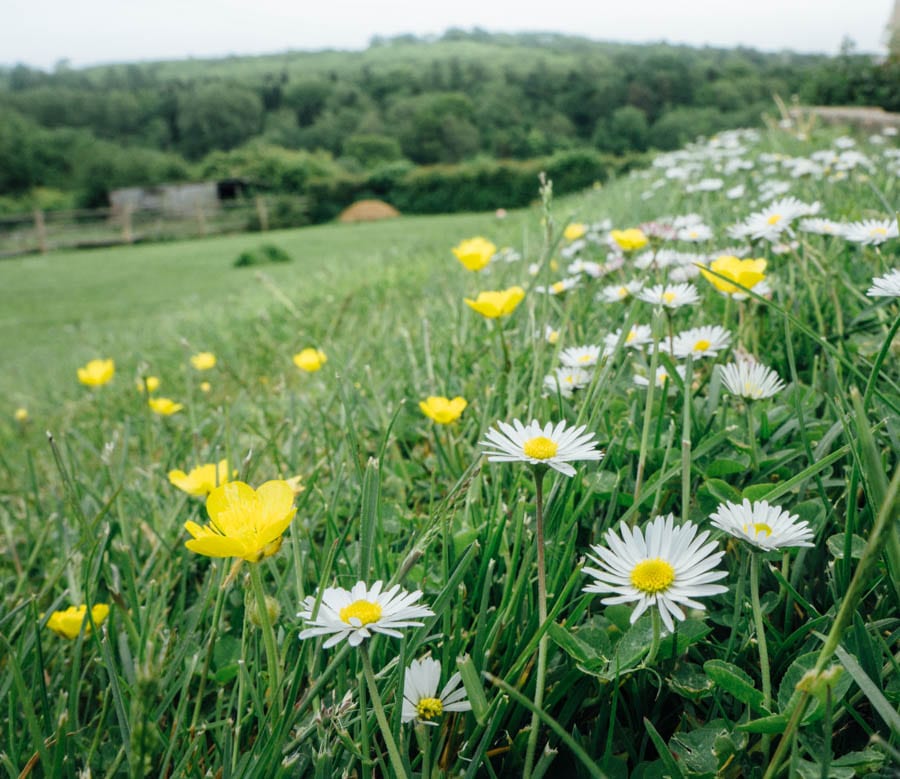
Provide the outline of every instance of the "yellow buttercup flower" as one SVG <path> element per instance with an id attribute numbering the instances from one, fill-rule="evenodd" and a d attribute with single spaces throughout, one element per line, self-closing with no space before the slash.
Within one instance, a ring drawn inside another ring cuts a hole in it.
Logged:
<path id="1" fill-rule="evenodd" d="M 444 425 L 449 424 L 457 420 L 467 405 L 467 401 L 459 395 L 451 400 L 441 396 L 429 396 L 426 401 L 421 401 L 419 404 L 421 411 L 428 417 L 437 423 Z"/>
<path id="2" fill-rule="evenodd" d="M 14 419 L 18 422 L 23 424 L 28 421 L 29 417 L 29 413 L 27 409 L 23 407 L 15 409 L 14 415 Z"/>
<path id="3" fill-rule="evenodd" d="M 322 350 L 314 348 L 306 348 L 293 356 L 293 363 L 300 369 L 309 372 L 314 372 L 319 370 L 327 361 L 327 357 Z"/>
<path id="4" fill-rule="evenodd" d="M 160 379 L 155 376 L 147 376 L 136 380 L 136 385 L 139 392 L 143 393 L 145 390 L 152 393 L 158 389 L 160 385 Z"/>
<path id="5" fill-rule="evenodd" d="M 281 545 L 283 535 L 297 511 L 293 504 L 295 492 L 285 480 L 273 480 L 263 484 L 256 490 L 244 483 L 237 481 L 218 486 L 210 492 L 206 504 L 211 523 L 203 527 L 189 520 L 183 527 L 194 537 L 185 544 L 188 549 L 204 556 L 226 558 L 237 557 L 250 562 L 256 562 L 277 552 Z"/>
<path id="6" fill-rule="evenodd" d="M 148 404 L 152 411 L 157 414 L 163 416 L 170 416 L 180 411 L 184 408 L 183 404 L 176 402 L 169 398 L 161 397 L 148 398 Z"/>
<path id="7" fill-rule="evenodd" d="M 217 364 L 217 358 L 212 352 L 199 352 L 190 358 L 191 363 L 194 368 L 199 371 L 203 371 L 211 369 Z"/>
<path id="8" fill-rule="evenodd" d="M 631 228 L 624 230 L 612 230 L 609 235 L 618 245 L 623 251 L 630 251 L 642 248 L 647 244 L 649 239 L 642 231 L 636 228 Z"/>
<path id="9" fill-rule="evenodd" d="M 491 259 L 497 252 L 497 248 L 494 243 L 480 236 L 462 241 L 457 247 L 452 248 L 453 253 L 465 268 L 472 271 L 479 271 L 488 265 Z"/>
<path id="10" fill-rule="evenodd" d="M 96 359 L 89 361 L 84 367 L 76 369 L 79 382 L 85 385 L 94 387 L 103 385 L 107 383 L 113 378 L 115 370 L 114 360 L 110 359 Z"/>
<path id="11" fill-rule="evenodd" d="M 514 286 L 505 290 L 480 292 L 475 300 L 465 298 L 464 300 L 467 305 L 477 312 L 488 318 L 496 318 L 506 316 L 512 313 L 524 298 L 525 292 L 521 286 Z"/>
<path id="12" fill-rule="evenodd" d="M 565 229 L 563 234 L 565 239 L 568 241 L 574 241 L 584 236 L 587 231 L 586 225 L 579 223 L 570 223 Z"/>
<path id="13" fill-rule="evenodd" d="M 66 610 L 53 612 L 47 622 L 47 627 L 59 635 L 69 639 L 76 639 L 84 627 L 86 635 L 90 633 L 90 623 L 86 621 L 87 611 L 86 605 L 77 606 L 70 606 Z M 98 628 L 107 618 L 110 610 L 107 604 L 95 604 L 91 610 L 91 619 Z"/>
<path id="14" fill-rule="evenodd" d="M 749 290 L 765 279 L 766 259 L 749 259 L 743 260 L 731 255 L 722 255 L 714 260 L 709 266 L 711 270 L 724 276 L 732 281 L 728 281 L 712 274 L 707 269 L 701 268 L 701 272 L 708 281 L 719 291 L 729 295 L 739 294 L 745 296 L 746 292 L 731 282 L 736 282 Z"/>
<path id="15" fill-rule="evenodd" d="M 223 459 L 216 464 L 212 463 L 197 466 L 187 473 L 177 469 L 168 472 L 168 480 L 177 488 L 195 497 L 204 497 L 218 486 L 228 482 L 228 465 L 227 460 Z"/>
<path id="16" fill-rule="evenodd" d="M 200 383 L 199 388 L 203 393 L 209 393 L 211 390 L 211 386 L 210 382 L 204 381 Z"/>

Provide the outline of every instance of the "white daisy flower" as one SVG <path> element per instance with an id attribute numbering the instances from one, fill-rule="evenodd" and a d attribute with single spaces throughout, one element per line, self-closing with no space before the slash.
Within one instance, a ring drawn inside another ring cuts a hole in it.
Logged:
<path id="1" fill-rule="evenodd" d="M 623 301 L 634 295 L 641 290 L 643 285 L 640 281 L 627 282 L 623 285 L 613 285 L 607 286 L 600 290 L 596 297 L 598 301 L 610 303 L 619 302 Z"/>
<path id="2" fill-rule="evenodd" d="M 866 292 L 867 296 L 874 297 L 900 297 L 900 268 L 889 271 L 885 276 L 873 278 L 873 286 Z"/>
<path id="3" fill-rule="evenodd" d="M 778 506 L 771 505 L 765 500 L 752 503 L 746 497 L 741 504 L 728 502 L 719 506 L 710 518 L 712 525 L 765 551 L 770 551 L 788 547 L 812 546 L 813 531 L 805 520 L 798 523 L 799 515 L 792 515 Z"/>
<path id="4" fill-rule="evenodd" d="M 446 712 L 462 712 L 471 710 L 471 704 L 466 698 L 465 688 L 460 688 L 461 678 L 459 671 L 453 674 L 439 694 L 437 692 L 441 674 L 441 663 L 427 656 L 422 661 L 414 660 L 405 671 L 401 720 L 405 723 L 416 721 L 428 725 L 438 725 L 434 720 Z"/>
<path id="5" fill-rule="evenodd" d="M 682 228 L 678 231 L 677 238 L 682 241 L 691 242 L 703 242 L 711 239 L 713 234 L 711 228 L 702 224 L 695 225 Z"/>
<path id="6" fill-rule="evenodd" d="M 317 615 L 313 617 L 316 596 L 308 596 L 303 603 L 303 610 L 296 615 L 307 622 L 309 626 L 298 634 L 301 640 L 326 635 L 332 635 L 322 646 L 326 649 L 331 648 L 346 638 L 351 646 L 358 646 L 375 632 L 399 638 L 403 635 L 396 629 L 424 625 L 417 619 L 435 615 L 430 608 L 414 604 L 422 597 L 422 591 L 406 592 L 397 584 L 382 593 L 383 581 L 376 581 L 370 589 L 361 580 L 350 590 L 339 588 L 328 588 L 324 591 Z"/>
<path id="7" fill-rule="evenodd" d="M 677 358 L 682 359 L 691 354 L 694 358 L 709 357 L 715 357 L 719 351 L 726 349 L 730 345 L 731 333 L 720 325 L 693 328 L 676 334 L 671 345 L 671 352 Z M 659 345 L 662 351 L 669 351 L 670 347 L 667 340 Z"/>
<path id="8" fill-rule="evenodd" d="M 674 388 L 674 382 L 667 368 L 661 366 L 657 368 L 656 377 L 656 388 L 663 388 L 668 383 L 670 390 Z M 649 387 L 649 379 L 644 375 L 638 373 L 633 376 L 633 381 L 635 385 L 642 387 Z M 686 366 L 678 365 L 676 371 L 679 377 L 684 380 L 686 376 Z"/>
<path id="9" fill-rule="evenodd" d="M 560 357 L 560 361 L 563 366 L 574 368 L 588 368 L 596 365 L 602 354 L 601 347 L 596 345 L 590 345 L 586 346 L 570 347 L 561 352 Z"/>
<path id="10" fill-rule="evenodd" d="M 630 329 L 624 340 L 624 346 L 627 348 L 639 349 L 652 342 L 652 328 L 648 325 L 636 324 Z M 620 338 L 623 330 L 620 328 L 604 337 L 604 344 L 607 355 L 613 351 Z"/>
<path id="11" fill-rule="evenodd" d="M 561 367 L 545 377 L 543 384 L 545 390 L 554 395 L 558 392 L 565 398 L 572 398 L 573 392 L 584 388 L 590 383 L 592 376 L 590 372 L 578 367 Z"/>
<path id="12" fill-rule="evenodd" d="M 673 268 L 669 271 L 668 278 L 670 282 L 680 283 L 689 281 L 697 277 L 701 273 L 696 264 L 691 263 L 677 266 Z"/>
<path id="13" fill-rule="evenodd" d="M 801 231 L 806 232 L 823 235 L 842 235 L 845 225 L 839 222 L 823 218 L 811 218 L 802 220 L 798 226 Z"/>
<path id="14" fill-rule="evenodd" d="M 480 443 L 489 462 L 522 462 L 549 467 L 567 476 L 574 476 L 576 471 L 568 462 L 586 460 L 601 460 L 604 453 L 597 448 L 593 433 L 585 433 L 585 425 L 567 429 L 567 424 L 564 420 L 554 425 L 548 422 L 543 428 L 537 420 L 532 420 L 526 427 L 516 418 L 511 425 L 499 420 L 497 424 L 499 430 L 490 429 Z"/>
<path id="15" fill-rule="evenodd" d="M 889 240 L 900 236 L 897 219 L 885 219 L 883 220 L 867 220 L 859 222 L 855 222 L 845 225 L 843 232 L 843 236 L 846 240 L 864 245 L 879 245 Z"/>
<path id="16" fill-rule="evenodd" d="M 770 398 L 784 389 L 785 385 L 776 372 L 761 363 L 743 360 L 738 361 L 719 367 L 722 382 L 731 394 L 751 400 Z"/>
<path id="17" fill-rule="evenodd" d="M 694 213 L 687 214 L 674 217 L 671 221 L 673 227 L 679 230 L 683 228 L 690 227 L 703 224 L 703 218 L 700 214 Z M 667 221 L 666 218 L 662 218 L 661 221 Z"/>
<path id="18" fill-rule="evenodd" d="M 623 521 L 618 533 L 610 529 L 605 536 L 607 547 L 596 545 L 590 547 L 595 554 L 587 556 L 600 567 L 584 567 L 583 572 L 595 578 L 594 582 L 584 587 L 585 592 L 613 594 L 601 601 L 605 604 L 637 603 L 630 619 L 632 625 L 648 608 L 656 607 L 668 632 L 674 632 L 673 617 L 680 621 L 686 618 L 683 608 L 704 609 L 704 605 L 695 599 L 727 592 L 727 587 L 713 583 L 725 577 L 728 572 L 714 569 L 724 555 L 716 542 L 705 543 L 710 531 L 697 532 L 699 527 L 690 522 L 676 527 L 673 515 L 655 517 L 642 532 L 640 528 L 631 528 Z"/>
<path id="19" fill-rule="evenodd" d="M 540 286 L 535 287 L 535 292 L 545 293 L 551 295 L 557 295 L 562 294 L 578 286 L 580 281 L 580 277 L 574 276 L 557 281 L 548 287 Z"/>
<path id="20" fill-rule="evenodd" d="M 811 205 L 803 203 L 795 198 L 790 197 L 779 200 L 772 203 L 762 211 L 751 215 L 744 224 L 750 238 L 776 241 L 784 230 L 788 229 L 792 221 L 798 217 L 811 215 L 817 212 L 819 207 L 818 203 Z"/>
<path id="21" fill-rule="evenodd" d="M 727 198 L 731 200 L 735 200 L 743 197 L 746 191 L 744 185 L 741 184 L 726 190 L 725 194 Z"/>
<path id="22" fill-rule="evenodd" d="M 688 283 L 680 283 L 672 285 L 656 285 L 650 288 L 645 288 L 636 295 L 639 299 L 652 304 L 661 305 L 667 308 L 677 308 L 699 302 L 699 297 L 696 287 Z"/>

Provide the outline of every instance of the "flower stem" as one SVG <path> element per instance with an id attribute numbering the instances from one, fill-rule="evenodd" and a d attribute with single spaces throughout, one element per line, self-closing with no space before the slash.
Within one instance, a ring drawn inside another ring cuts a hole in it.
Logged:
<path id="1" fill-rule="evenodd" d="M 431 735 L 428 728 L 422 724 L 417 724 L 415 728 L 416 735 L 422 755 L 421 774 L 421 779 L 430 779 L 431 775 Z"/>
<path id="2" fill-rule="evenodd" d="M 660 643 L 661 633 L 660 617 L 658 608 L 651 608 L 652 633 L 651 644 L 647 655 L 644 660 L 643 665 L 648 668 L 654 661 L 658 652 Z"/>
<path id="3" fill-rule="evenodd" d="M 401 777 L 405 779 L 408 776 L 402 759 L 390 728 L 378 690 L 373 669 L 367 648 L 364 643 L 360 648 L 364 673 L 377 720 L 388 751 L 393 772 L 395 777 Z"/>
<path id="4" fill-rule="evenodd" d="M 539 630 L 547 619 L 546 570 L 543 519 L 543 482 L 547 467 L 534 467 L 534 474 L 536 489 L 536 531 L 538 578 L 538 600 Z M 542 709 L 546 672 L 549 637 L 546 633 L 541 636 L 538 646 L 538 654 L 534 706 L 527 745 L 524 779 L 530 779 L 533 770 L 539 726 L 540 725 L 538 711 Z"/>
<path id="5" fill-rule="evenodd" d="M 768 653 L 759 594 L 759 573 L 762 562 L 759 553 L 754 553 L 751 561 L 750 574 L 751 603 L 759 653 L 763 693 L 763 705 L 767 710 L 771 710 L 771 677 Z M 769 736 L 763 736 L 762 744 L 765 760 L 768 761 L 769 743 Z"/>
<path id="6" fill-rule="evenodd" d="M 653 343 L 648 380 L 647 395 L 643 420 L 643 425 L 639 457 L 635 481 L 634 503 L 639 506 L 640 496 L 649 443 L 649 435 L 657 375 L 657 371 L 659 360 L 659 345 L 658 330 L 659 314 L 655 314 L 652 328 L 653 338 Z"/>
<path id="7" fill-rule="evenodd" d="M 255 595 L 267 658 L 271 696 L 271 706 L 276 719 L 281 715 L 281 669 L 274 632 L 266 602 L 266 598 L 258 563 L 250 563 L 250 570 L 251 585 Z"/>
<path id="8" fill-rule="evenodd" d="M 745 404 L 745 414 L 747 429 L 748 440 L 750 449 L 751 464 L 754 471 L 758 470 L 758 458 L 755 433 L 753 429 L 752 408 L 751 404 L 748 400 Z"/>

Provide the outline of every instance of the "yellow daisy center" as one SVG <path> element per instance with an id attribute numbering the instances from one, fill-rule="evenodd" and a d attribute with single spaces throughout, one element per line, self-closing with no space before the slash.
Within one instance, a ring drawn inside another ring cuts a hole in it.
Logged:
<path id="1" fill-rule="evenodd" d="M 627 297 L 628 293 L 628 289 L 627 288 L 623 286 L 618 289 L 617 292 L 618 297 L 622 298 Z"/>
<path id="2" fill-rule="evenodd" d="M 675 579 L 675 571 L 671 564 L 660 558 L 642 560 L 633 569 L 630 576 L 633 587 L 647 594 L 654 594 L 668 589 Z"/>
<path id="3" fill-rule="evenodd" d="M 887 235 L 887 230 L 883 227 L 875 227 L 870 231 L 874 235 Z"/>
<path id="4" fill-rule="evenodd" d="M 637 337 L 637 333 L 635 330 L 631 330 L 628 334 L 625 340 L 625 343 L 631 343 Z"/>
<path id="5" fill-rule="evenodd" d="M 564 282 L 560 281 L 553 284 L 551 288 L 554 292 L 559 293 L 563 292 L 565 288 Z"/>
<path id="6" fill-rule="evenodd" d="M 752 532 L 755 537 L 763 534 L 767 537 L 773 533 L 772 529 L 767 523 L 754 523 L 743 526 L 744 531 L 748 533 Z"/>
<path id="7" fill-rule="evenodd" d="M 359 622 L 362 626 L 378 621 L 382 615 L 382 608 L 378 603 L 360 599 L 341 609 L 339 613 L 340 619 L 347 624 L 355 624 L 354 620 Z"/>
<path id="8" fill-rule="evenodd" d="M 443 713 L 443 706 L 441 700 L 437 698 L 421 698 L 416 707 L 417 714 L 419 719 L 427 721 L 439 716 Z"/>
<path id="9" fill-rule="evenodd" d="M 578 362 L 583 364 L 591 362 L 593 360 L 593 356 L 590 354 L 584 354 L 578 358 Z"/>
<path id="10" fill-rule="evenodd" d="M 767 223 L 770 225 L 774 225 L 781 221 L 783 215 L 777 214 L 773 214 L 768 218 Z"/>
<path id="11" fill-rule="evenodd" d="M 663 293 L 662 298 L 665 303 L 671 303 L 676 299 L 676 295 L 673 291 L 668 291 Z"/>
<path id="12" fill-rule="evenodd" d="M 524 443 L 523 448 L 524 454 L 531 458 L 539 460 L 546 460 L 555 456 L 558 449 L 557 443 L 547 437 L 539 436 L 530 439 Z"/>
<path id="13" fill-rule="evenodd" d="M 696 341 L 693 348 L 694 351 L 699 352 L 705 351 L 709 349 L 711 345 L 710 341 L 705 339 L 701 339 Z"/>
<path id="14" fill-rule="evenodd" d="M 696 231 L 690 231 L 689 233 L 689 237 L 694 238 L 698 237 L 699 233 Z"/>

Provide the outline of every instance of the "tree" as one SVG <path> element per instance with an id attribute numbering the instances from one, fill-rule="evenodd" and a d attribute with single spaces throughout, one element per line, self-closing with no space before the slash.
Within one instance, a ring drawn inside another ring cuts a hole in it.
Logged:
<path id="1" fill-rule="evenodd" d="M 214 149 L 229 149 L 239 145 L 260 132 L 262 125 L 262 101 L 255 92 L 242 86 L 220 82 L 215 82 L 201 85 L 192 90 L 183 92 L 179 95 L 178 108 L 178 127 L 181 140 L 180 147 L 189 158 L 196 159 Z"/>

